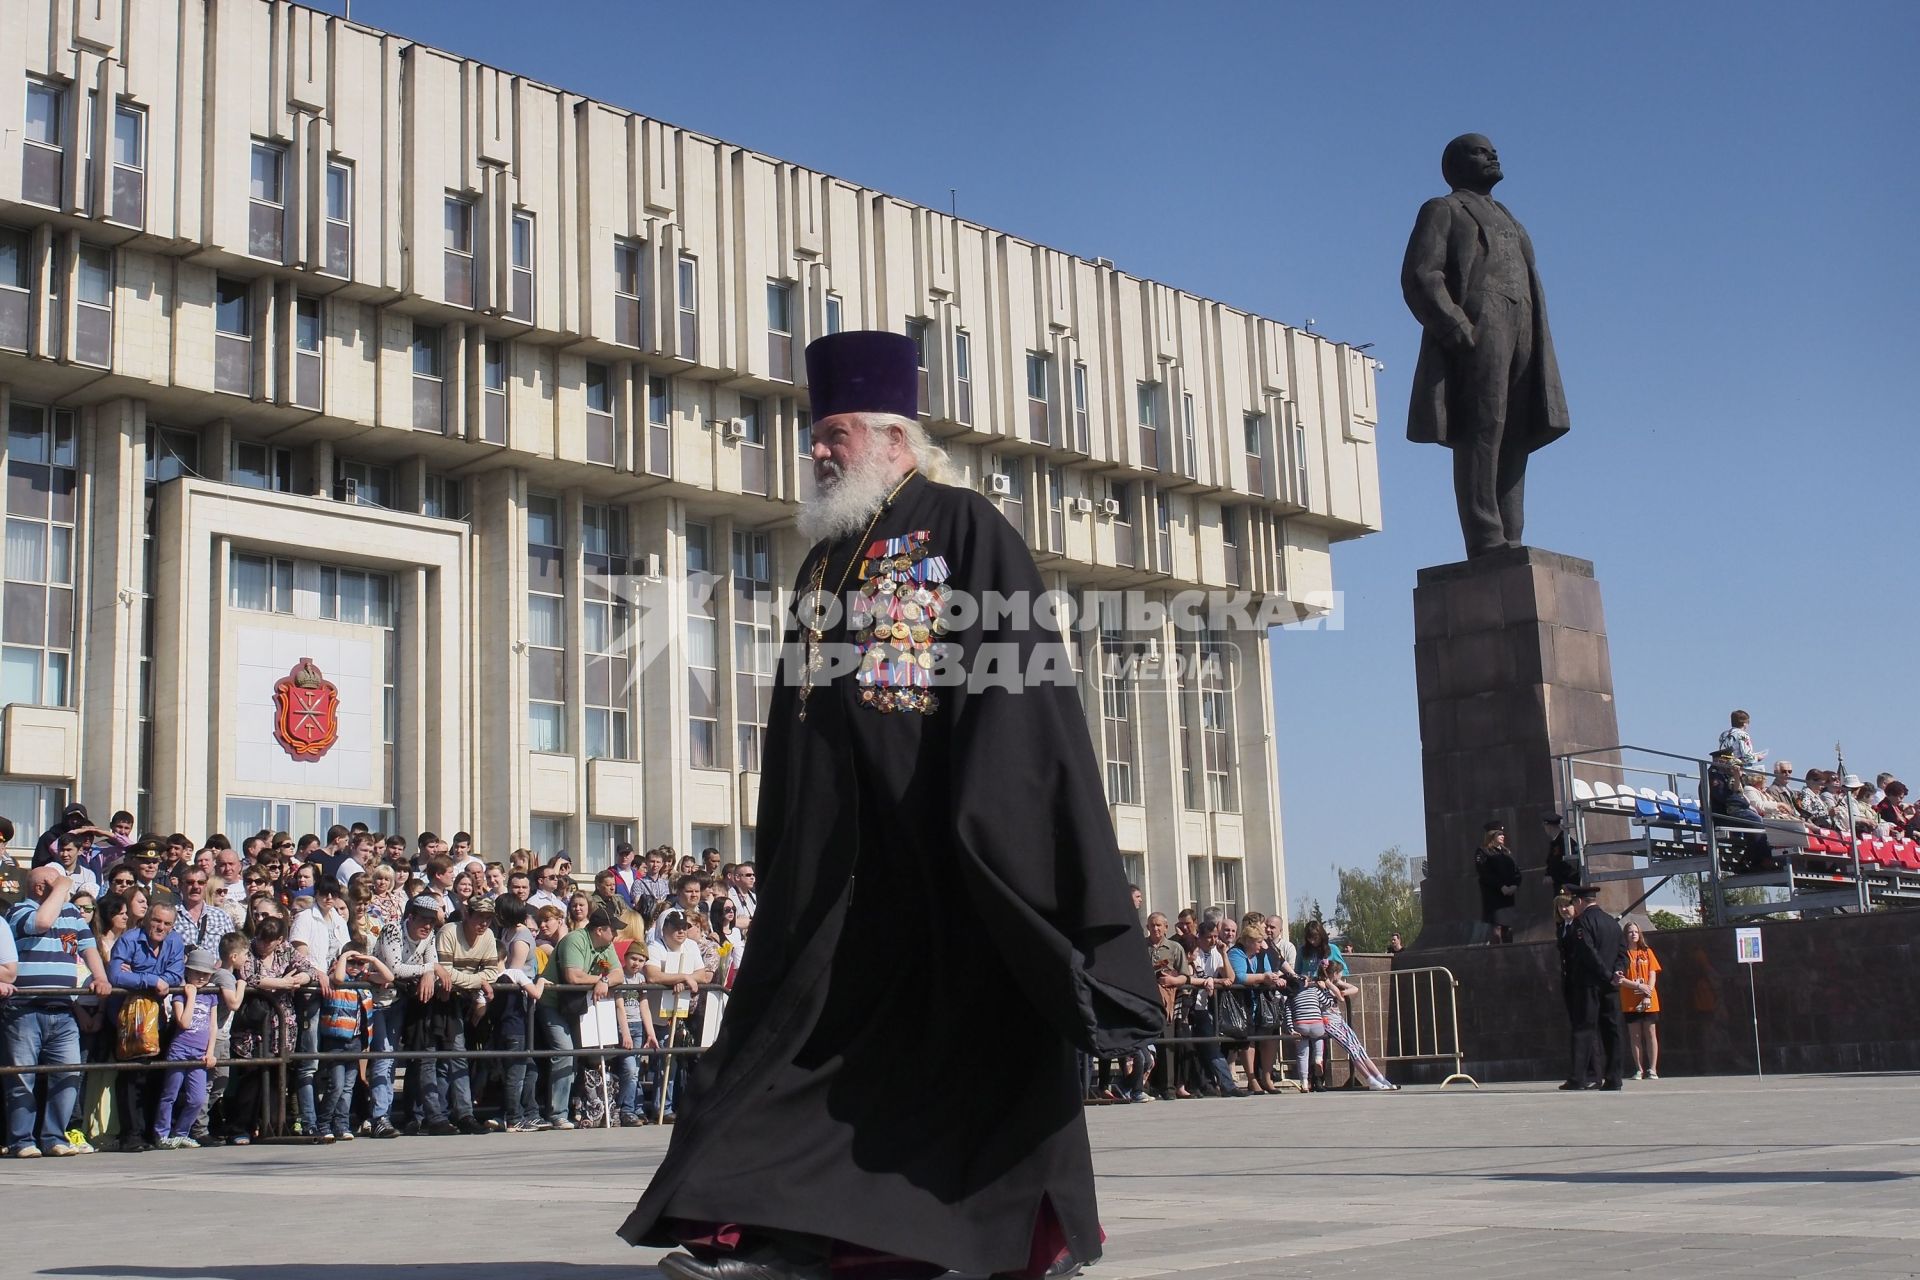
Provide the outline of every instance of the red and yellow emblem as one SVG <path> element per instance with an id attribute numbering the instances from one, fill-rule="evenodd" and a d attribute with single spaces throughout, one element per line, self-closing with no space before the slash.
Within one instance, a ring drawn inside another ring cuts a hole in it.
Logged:
<path id="1" fill-rule="evenodd" d="M 275 719 L 275 737 L 295 760 L 314 761 L 324 755 L 336 741 L 339 733 L 339 698 L 336 686 L 325 678 L 310 658 L 304 657 L 274 685 Z"/>

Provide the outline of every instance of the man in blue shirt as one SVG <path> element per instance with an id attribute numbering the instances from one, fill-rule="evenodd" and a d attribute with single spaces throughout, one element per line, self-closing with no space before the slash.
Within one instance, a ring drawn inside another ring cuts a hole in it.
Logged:
<path id="1" fill-rule="evenodd" d="M 115 990 L 158 999 L 160 1011 L 167 1009 L 168 997 L 184 983 L 185 950 L 183 940 L 175 931 L 177 909 L 172 902 L 154 901 L 141 928 L 124 934 L 114 946 L 108 975 Z M 151 1149 L 147 1137 L 150 1117 L 160 1082 L 158 1072 L 128 1071 L 117 1073 L 114 1083 L 122 1121 L 121 1151 L 136 1154 Z"/>
<path id="2" fill-rule="evenodd" d="M 8 1063 L 23 1066 L 78 1066 L 81 1060 L 79 1034 L 69 993 L 85 988 L 102 998 L 112 991 L 89 924 L 69 902 L 73 884 L 57 865 L 44 865 L 29 872 L 27 898 L 12 908 L 7 917 L 19 957 L 13 996 L 0 1004 L 0 1041 Z M 20 1158 L 80 1154 L 84 1149 L 66 1142 L 65 1132 L 80 1091 L 81 1074 L 78 1070 L 38 1075 L 8 1076 L 4 1082 L 7 1154 Z"/>

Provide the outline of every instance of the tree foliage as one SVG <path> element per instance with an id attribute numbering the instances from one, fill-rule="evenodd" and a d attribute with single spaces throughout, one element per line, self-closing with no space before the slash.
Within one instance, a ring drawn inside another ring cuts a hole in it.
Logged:
<path id="1" fill-rule="evenodd" d="M 1304 934 L 1307 923 L 1313 920 L 1323 920 L 1322 908 L 1318 899 L 1303 895 L 1295 904 L 1288 927 L 1289 939 L 1298 947 L 1304 943 Z"/>
<path id="2" fill-rule="evenodd" d="M 1409 945 L 1419 932 L 1422 917 L 1418 887 L 1410 877 L 1409 860 L 1396 845 L 1382 852 L 1374 870 L 1338 869 L 1339 889 L 1334 920 L 1347 949 L 1359 952 L 1384 952 L 1395 932 Z"/>
<path id="3" fill-rule="evenodd" d="M 1676 913 L 1665 909 L 1657 909 L 1650 914 L 1649 920 L 1654 929 L 1662 932 L 1692 927 L 1689 921 Z"/>

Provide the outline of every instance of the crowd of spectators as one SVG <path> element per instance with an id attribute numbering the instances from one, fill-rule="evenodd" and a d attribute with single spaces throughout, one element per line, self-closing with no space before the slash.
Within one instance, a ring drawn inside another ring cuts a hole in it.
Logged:
<path id="1" fill-rule="evenodd" d="M 1881 772 L 1870 782 L 1855 774 L 1811 767 L 1798 777 L 1793 762 L 1781 759 L 1767 765 L 1768 752 L 1755 746 L 1751 733 L 1751 716 L 1746 710 L 1735 710 L 1718 741 L 1709 782 L 1711 808 L 1715 814 L 1774 832 L 1772 840 L 1763 832 L 1742 840 L 1746 865 L 1756 867 L 1772 863 L 1774 845 L 1791 845 L 1791 833 L 1798 830 L 1848 837 L 1920 839 L 1920 810 L 1911 800 L 1908 786 L 1891 773 Z"/>
<path id="2" fill-rule="evenodd" d="M 403 837 L 336 825 L 323 837 L 259 831 L 234 844 L 225 837 L 135 836 L 132 816 L 120 811 L 102 829 L 76 804 L 37 840 L 29 869 L 0 885 L 0 1051 L 7 1067 L 36 1069 L 4 1076 L 6 1155 L 22 1158 L 249 1143 L 271 1132 L 319 1143 L 420 1134 L 523 1132 L 671 1118 L 677 1088 L 668 1053 L 710 1039 L 746 945 L 756 901 L 754 866 L 623 845 L 582 890 L 564 853 L 544 860 L 523 848 L 496 862 L 481 858 L 468 835 Z M 147 1069 L 82 1070 L 87 1064 L 133 1064 Z M 0 818 L 0 839 L 12 845 L 12 824 Z M 434 1060 L 390 1056 L 424 1051 Z"/>
<path id="3" fill-rule="evenodd" d="M 1308 1092 L 1335 1087 L 1326 1047 L 1330 1040 L 1344 1048 L 1353 1080 L 1373 1089 L 1394 1089 L 1343 1018 L 1344 1003 L 1358 992 L 1348 979 L 1347 961 L 1320 920 L 1307 921 L 1300 944 L 1290 940 L 1281 917 L 1254 911 L 1236 919 L 1218 907 L 1180 910 L 1171 923 L 1163 912 L 1146 916 L 1146 936 L 1165 1017 L 1163 1040 L 1115 1060 L 1089 1064 L 1089 1092 L 1094 1098 L 1133 1103 L 1212 1096 L 1240 1097 L 1281 1092 L 1286 1078 L 1279 1051 L 1287 1040 L 1294 1043 L 1296 1075 L 1289 1086 Z M 1141 891 L 1133 888 L 1136 909 L 1142 906 Z"/>

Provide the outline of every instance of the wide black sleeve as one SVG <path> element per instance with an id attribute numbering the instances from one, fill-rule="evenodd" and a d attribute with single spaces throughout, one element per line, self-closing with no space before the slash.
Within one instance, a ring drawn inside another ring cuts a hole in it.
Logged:
<path id="1" fill-rule="evenodd" d="M 1086 721 L 1064 646 L 1035 611 L 1016 607 L 952 635 L 967 682 L 944 692 L 952 706 L 955 831 L 970 889 L 983 919 L 1006 954 L 1041 955 L 1045 961 L 1026 970 L 1024 990 L 1062 1035 L 1084 1051 L 1115 1053 L 1160 1033 L 1164 1015 L 1121 863 Z M 1039 601 L 1043 584 L 1029 551 L 1002 515 L 978 495 L 969 495 L 952 583 L 978 600 L 991 590 L 1013 603 Z"/>

